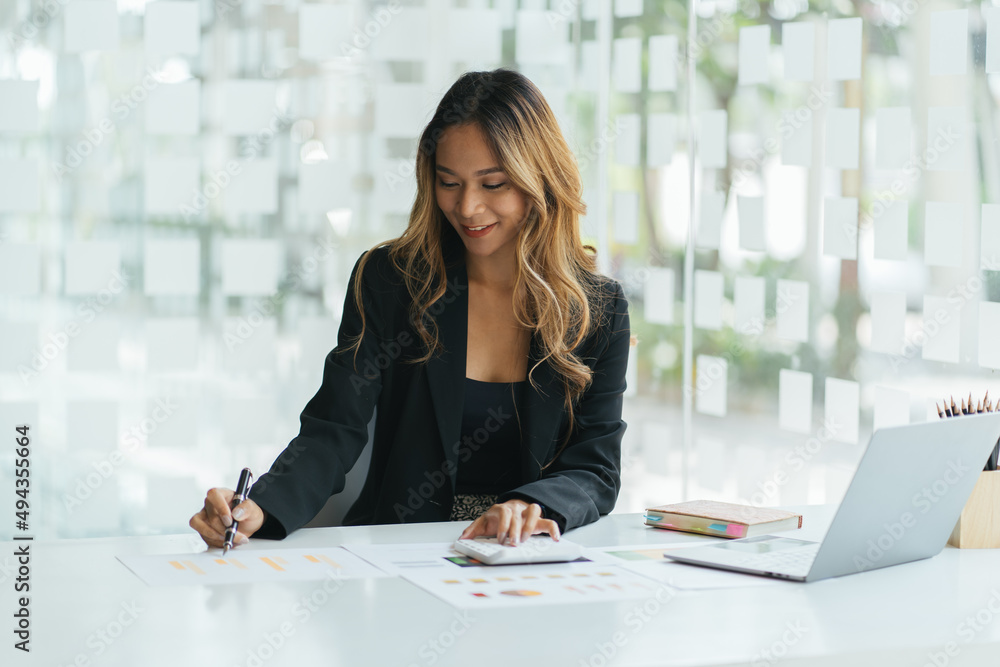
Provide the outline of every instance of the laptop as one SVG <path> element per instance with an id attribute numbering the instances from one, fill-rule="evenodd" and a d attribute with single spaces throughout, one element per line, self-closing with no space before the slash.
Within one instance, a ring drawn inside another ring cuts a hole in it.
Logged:
<path id="1" fill-rule="evenodd" d="M 947 542 L 991 452 L 1000 437 L 1000 413 L 985 413 L 930 422 L 879 429 L 874 433 L 822 542 L 800 540 L 786 533 L 731 540 L 715 544 L 672 550 L 663 555 L 679 562 L 804 582 L 821 580 L 914 561 L 937 555 Z"/>

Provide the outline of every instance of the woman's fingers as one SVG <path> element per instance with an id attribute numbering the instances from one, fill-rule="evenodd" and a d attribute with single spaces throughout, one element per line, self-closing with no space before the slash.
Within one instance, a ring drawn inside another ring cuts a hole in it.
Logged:
<path id="1" fill-rule="evenodd" d="M 236 512 L 235 518 L 239 523 L 238 530 L 233 541 L 233 546 L 248 543 L 249 537 L 260 528 L 264 521 L 263 510 L 252 500 L 246 499 L 231 511 L 229 505 L 235 493 L 231 489 L 213 488 L 207 492 L 203 509 L 190 518 L 189 525 L 198 532 L 207 545 L 220 548 L 224 545 L 226 529 L 232 526 L 234 517 L 232 512 Z"/>
<path id="2" fill-rule="evenodd" d="M 536 532 L 540 532 L 535 529 L 541 517 L 541 507 L 535 503 L 531 503 L 522 514 L 523 518 L 523 525 L 519 533 L 521 542 L 527 541 L 530 536 Z"/>

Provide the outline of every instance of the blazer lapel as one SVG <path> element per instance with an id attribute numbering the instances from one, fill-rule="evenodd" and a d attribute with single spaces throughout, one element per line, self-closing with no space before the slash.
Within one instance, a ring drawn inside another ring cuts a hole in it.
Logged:
<path id="1" fill-rule="evenodd" d="M 521 430 L 522 447 L 521 452 L 522 482 L 526 483 L 540 478 L 540 471 L 553 441 L 558 435 L 557 431 L 559 419 L 562 415 L 565 392 L 553 368 L 545 360 L 534 372 L 532 376 L 539 387 L 538 391 L 528 382 L 523 394 Z M 528 367 L 529 372 L 542 357 L 541 345 L 537 336 L 533 333 L 529 352 Z"/>
<path id="2" fill-rule="evenodd" d="M 439 339 L 444 349 L 441 355 L 431 357 L 426 366 L 429 387 L 440 437 L 446 460 L 451 462 L 450 469 L 454 471 L 457 465 L 458 453 L 456 445 L 460 440 L 462 416 L 464 407 L 464 392 L 466 372 L 468 315 L 468 288 L 466 267 L 463 261 L 447 269 L 448 289 L 443 297 L 430 309 L 437 324 Z M 451 487 L 454 494 L 456 477 L 454 472 L 451 476 Z"/>

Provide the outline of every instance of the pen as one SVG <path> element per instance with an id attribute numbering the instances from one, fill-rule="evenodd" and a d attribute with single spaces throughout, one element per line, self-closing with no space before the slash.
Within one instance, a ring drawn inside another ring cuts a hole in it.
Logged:
<path id="1" fill-rule="evenodd" d="M 236 490 L 230 505 L 231 510 L 244 501 L 249 491 L 252 474 L 248 467 L 244 467 L 240 475 Z M 238 522 L 234 518 L 231 524 L 226 530 L 223 548 L 223 556 L 225 556 L 228 550 L 233 548 L 233 544 L 238 528 Z"/>

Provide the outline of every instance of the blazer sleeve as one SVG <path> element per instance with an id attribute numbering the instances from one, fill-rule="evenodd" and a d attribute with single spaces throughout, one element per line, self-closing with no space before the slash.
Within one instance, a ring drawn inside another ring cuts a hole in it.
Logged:
<path id="1" fill-rule="evenodd" d="M 621 419 L 630 341 L 630 324 L 627 301 L 620 283 L 614 280 L 614 314 L 606 334 L 607 344 L 595 362 L 591 386 L 586 390 L 574 412 L 576 424 L 569 442 L 555 461 L 543 471 L 541 479 L 525 484 L 499 496 L 496 503 L 516 498 L 541 504 L 546 508 L 546 513 L 556 520 L 564 531 L 593 522 L 614 508 L 620 488 L 621 443 L 627 424 Z"/>
<path id="2" fill-rule="evenodd" d="M 301 412 L 299 432 L 276 459 L 268 471 L 257 479 L 248 495 L 268 514 L 265 522 L 253 536 L 268 539 L 282 539 L 311 520 L 323 506 L 330 496 L 343 490 L 346 475 L 357 461 L 367 442 L 369 422 L 381 391 L 381 371 L 377 362 L 379 334 L 385 330 L 384 314 L 377 296 L 376 257 L 367 262 L 362 281 L 362 298 L 365 314 L 365 335 L 357 353 L 356 366 L 353 351 L 347 348 L 361 331 L 361 318 L 354 299 L 353 286 L 363 253 L 352 270 L 341 319 L 336 347 L 326 356 L 321 387 Z"/>

